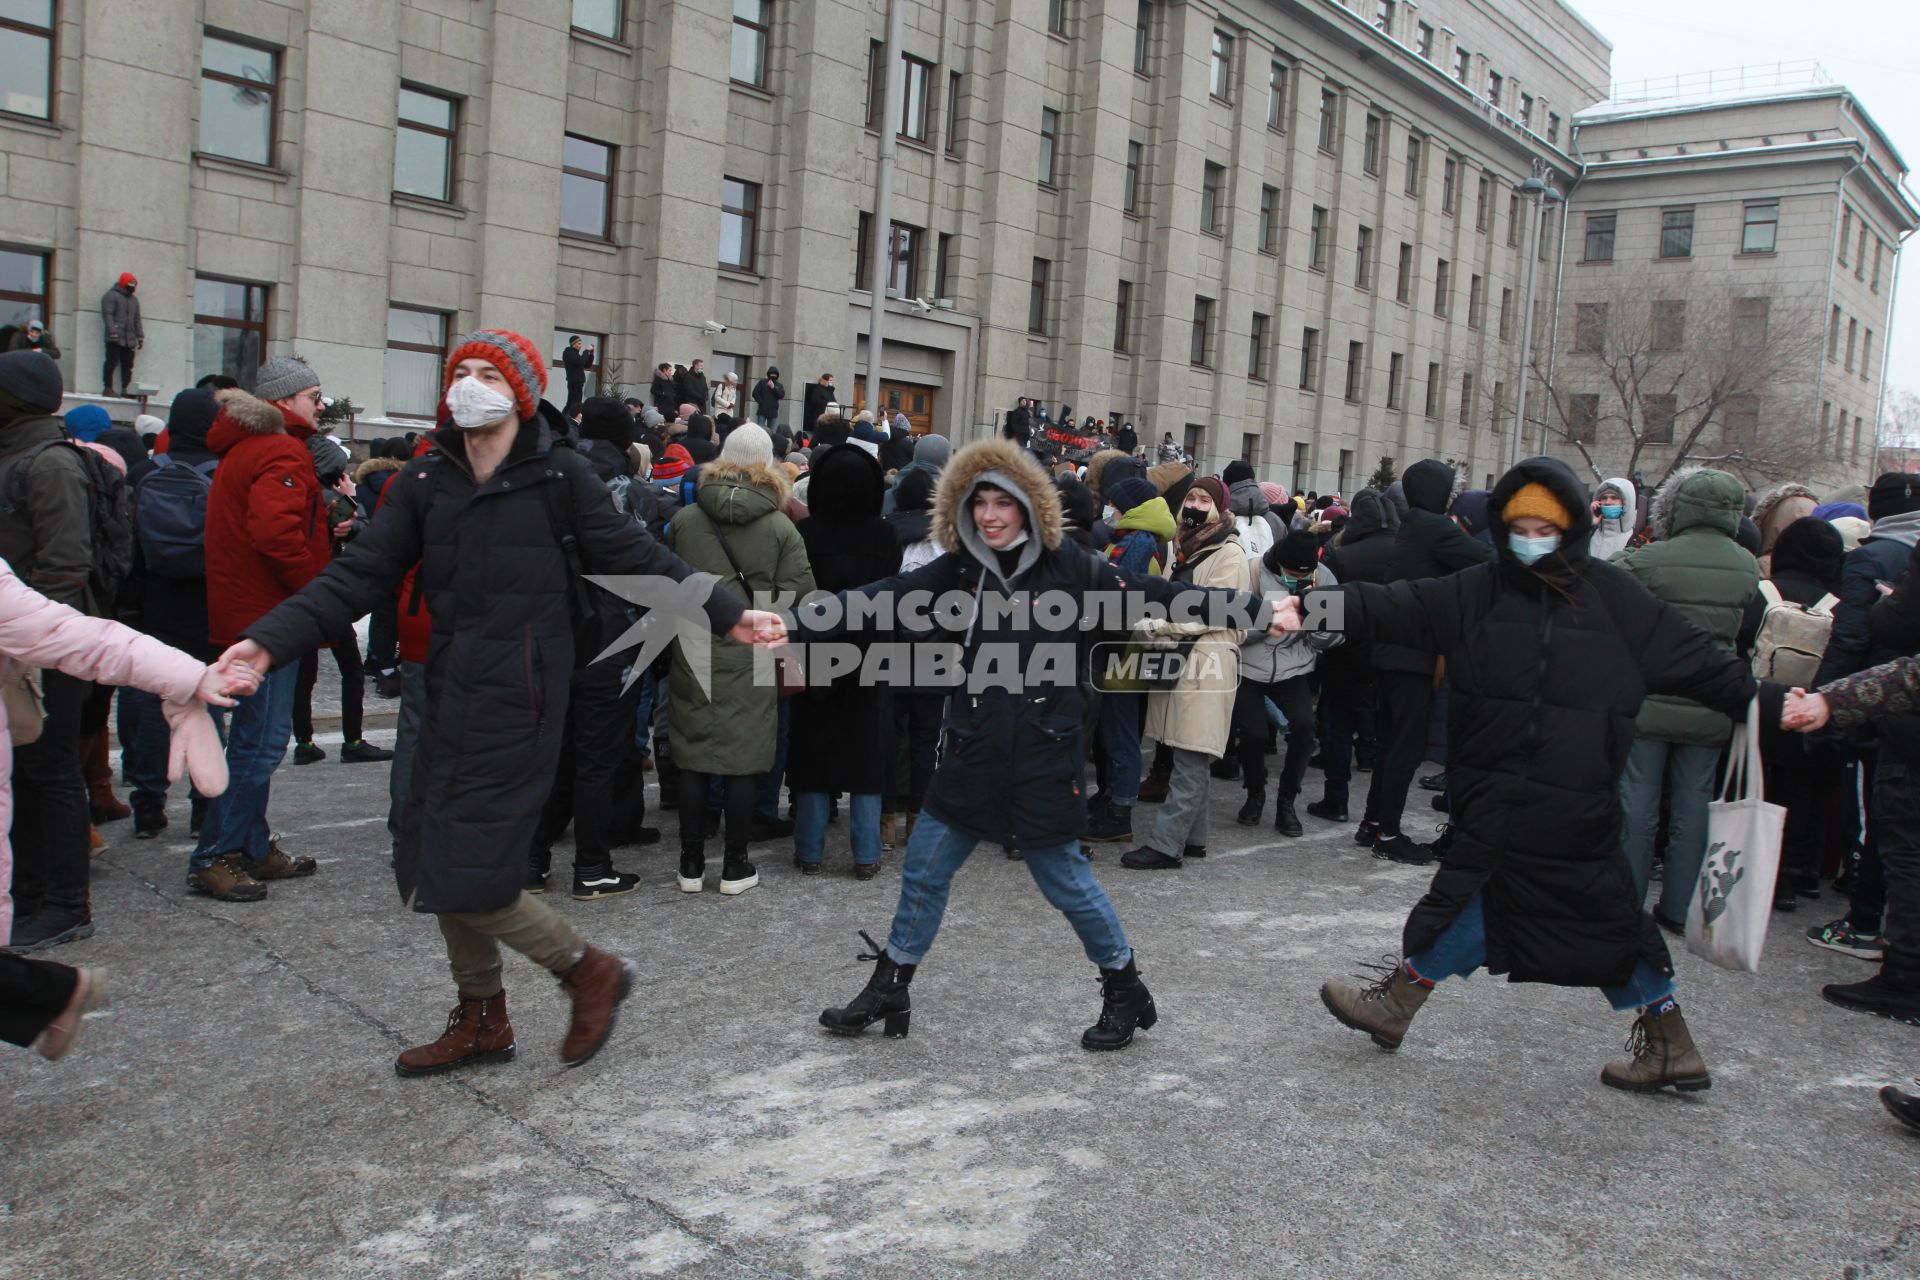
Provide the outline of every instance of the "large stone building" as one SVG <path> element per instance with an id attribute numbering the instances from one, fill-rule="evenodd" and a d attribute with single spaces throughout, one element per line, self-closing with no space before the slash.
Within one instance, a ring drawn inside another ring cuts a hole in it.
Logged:
<path id="1" fill-rule="evenodd" d="M 598 382 L 642 395 L 654 364 L 700 357 L 749 381 L 777 363 L 797 414 L 803 384 L 832 370 L 846 395 L 863 366 L 871 278 L 888 279 L 885 394 L 917 423 L 964 439 L 988 431 L 1020 394 L 1183 439 L 1209 468 L 1243 454 L 1295 486 L 1352 488 L 1382 457 L 1449 456 L 1483 481 L 1512 453 L 1529 206 L 1515 188 L 1538 164 L 1569 186 L 1575 114 L 1607 96 L 1608 42 L 1554 0 L 1193 0 L 906 0 L 900 118 L 884 121 L 884 0 L 92 0 L 20 0 L 1 15 L 0 309 L 49 314 L 73 386 L 95 390 L 103 347 L 97 298 L 123 270 L 139 276 L 148 337 L 135 376 L 162 398 L 211 370 L 245 374 L 263 352 L 299 352 L 364 409 L 360 432 L 434 408 L 439 351 L 462 330 L 486 323 L 595 346 Z M 876 272 L 866 251 L 881 127 L 898 134 L 891 261 Z M 1539 242 L 1543 313 L 1561 274 L 1559 211 L 1547 208 Z"/>

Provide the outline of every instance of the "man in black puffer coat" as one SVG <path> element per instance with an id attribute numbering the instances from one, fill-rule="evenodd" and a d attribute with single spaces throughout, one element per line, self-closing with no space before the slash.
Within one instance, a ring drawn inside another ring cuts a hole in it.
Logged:
<path id="1" fill-rule="evenodd" d="M 1374 847 L 1376 857 L 1419 865 L 1433 861 L 1433 851 L 1399 832 L 1408 791 L 1426 753 L 1437 672 L 1434 652 L 1406 644 L 1376 643 L 1373 648 L 1381 755 L 1362 821 L 1354 838 L 1357 844 Z M 1493 548 L 1470 537 L 1447 514 L 1456 478 L 1454 470 L 1440 460 L 1424 459 L 1405 470 L 1401 484 L 1409 508 L 1394 536 L 1392 582 L 1413 582 L 1442 577 L 1494 561 Z"/>
<path id="2" fill-rule="evenodd" d="M 1365 748 L 1372 742 L 1377 753 L 1374 660 L 1371 646 L 1358 636 L 1321 654 L 1319 672 L 1324 733 L 1321 750 L 1324 767 L 1324 798 L 1307 806 L 1308 813 L 1331 822 L 1348 821 L 1348 800 L 1356 734 Z M 1394 581 L 1395 514 L 1379 492 L 1365 488 L 1354 496 L 1346 523 L 1321 561 L 1338 583 L 1361 582 L 1384 584 Z M 1362 761 L 1363 767 L 1372 767 L 1373 761 Z"/>
<path id="3" fill-rule="evenodd" d="M 1710 1080 L 1673 999 L 1672 965 L 1662 935 L 1638 899 L 1623 847 L 1619 786 L 1641 701 L 1649 693 L 1684 694 L 1730 715 L 1742 715 L 1757 686 L 1746 664 L 1620 569 L 1585 555 L 1593 524 L 1586 492 L 1565 463 L 1536 457 L 1521 463 L 1492 491 L 1490 523 L 1501 540 L 1498 561 L 1443 578 L 1338 587 L 1346 632 L 1445 656 L 1449 677 L 1449 762 L 1455 838 L 1429 888 L 1406 922 L 1401 962 L 1368 988 L 1328 982 L 1321 994 L 1330 1012 L 1395 1049 L 1436 981 L 1482 968 L 1515 981 L 1602 987 L 1615 1009 L 1641 1008 L 1633 1058 L 1603 1071 L 1603 1084 L 1634 1090 L 1707 1088 Z"/>

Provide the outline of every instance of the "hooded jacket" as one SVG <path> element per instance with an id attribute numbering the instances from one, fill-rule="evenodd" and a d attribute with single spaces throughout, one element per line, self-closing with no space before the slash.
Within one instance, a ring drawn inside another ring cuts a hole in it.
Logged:
<path id="1" fill-rule="evenodd" d="M 1467 535 L 1446 513 L 1452 500 L 1456 477 L 1454 469 L 1437 459 L 1424 459 L 1407 468 L 1400 483 L 1407 507 L 1395 532 L 1392 565 L 1393 581 L 1404 582 L 1444 576 L 1494 560 L 1494 548 Z M 1385 642 L 1373 646 L 1374 663 L 1379 670 L 1418 675 L 1431 675 L 1435 668 L 1435 654 Z"/>
<path id="2" fill-rule="evenodd" d="M 1229 488 L 1229 511 L 1234 517 L 1243 548 L 1250 559 L 1258 559 L 1276 543 L 1276 534 L 1272 525 L 1265 518 L 1271 506 L 1259 488 L 1258 481 L 1251 478 L 1244 478 L 1235 481 Z"/>
<path id="3" fill-rule="evenodd" d="M 1899 583 L 1920 540 L 1920 510 L 1881 517 L 1873 523 L 1871 535 L 1847 555 L 1843 563 L 1840 598 L 1831 635 L 1815 683 L 1820 686 L 1903 656 L 1905 652 L 1876 634 L 1871 621 L 1882 598 L 1878 583 Z M 1920 765 L 1920 714 L 1875 717 L 1865 731 L 1856 731 L 1852 738 L 1858 745 L 1876 741 Z"/>
<path id="4" fill-rule="evenodd" d="M 1338 633 L 1314 631 L 1291 631 L 1277 638 L 1266 632 L 1249 633 L 1242 643 L 1240 654 L 1240 679 L 1250 683 L 1271 684 L 1312 673 L 1322 654 L 1340 647 L 1343 638 Z M 1264 595 L 1286 594 L 1293 590 L 1284 583 L 1271 563 L 1275 556 L 1269 551 L 1258 565 L 1260 587 Z M 1322 588 L 1337 585 L 1336 577 L 1323 561 L 1314 571 L 1309 586 Z"/>
<path id="5" fill-rule="evenodd" d="M 1212 626 L 1206 621 L 1147 620 L 1135 630 L 1146 639 L 1172 643 L 1191 643 L 1187 661 L 1173 687 L 1150 690 L 1143 734 L 1159 744 L 1216 758 L 1223 757 L 1230 735 L 1233 709 L 1239 677 L 1239 648 L 1247 632 Z M 1259 561 L 1249 561 L 1229 513 L 1218 517 L 1230 523 L 1225 536 L 1189 556 L 1175 569 L 1169 581 L 1181 585 L 1247 591 L 1255 585 Z"/>
<path id="6" fill-rule="evenodd" d="M 1114 537 L 1107 550 L 1108 559 L 1119 569 L 1140 575 L 1165 576 L 1166 546 L 1177 536 L 1177 527 L 1165 499 L 1157 496 L 1135 506 L 1119 516 L 1114 525 Z"/>
<path id="7" fill-rule="evenodd" d="M 1752 516 L 1761 536 L 1761 557 L 1769 556 L 1777 540 L 1786 527 L 1798 519 L 1812 514 L 1819 503 L 1817 495 L 1806 485 L 1788 481 L 1757 494 Z"/>
<path id="8" fill-rule="evenodd" d="M 315 429 L 272 404 L 234 388 L 215 394 L 221 408 L 207 435 L 208 447 L 221 458 L 208 495 L 205 549 L 208 582 L 218 585 L 208 595 L 209 639 L 222 648 L 237 640 L 251 624 L 311 582 L 328 565 L 331 555 L 325 500 L 306 442 Z"/>
<path id="9" fill-rule="evenodd" d="M 100 303 L 103 322 L 105 341 L 128 347 L 140 347 L 144 341 L 144 331 L 140 302 L 134 290 L 122 284 L 115 284 L 104 293 Z"/>
<path id="10" fill-rule="evenodd" d="M 1402 942 L 1407 955 L 1426 949 L 1478 892 L 1485 908 L 1488 969 L 1513 979 L 1579 986 L 1623 984 L 1640 958 L 1667 974 L 1672 968 L 1664 942 L 1634 891 L 1632 872 L 1622 849 L 1619 782 L 1634 735 L 1634 718 L 1646 693 L 1690 694 L 1725 716 L 1744 709 L 1756 686 L 1748 667 L 1677 610 L 1658 601 L 1620 568 L 1587 557 L 1591 526 L 1585 489 L 1562 461 L 1533 457 L 1499 481 L 1490 500 L 1494 528 L 1512 494 L 1529 481 L 1546 485 L 1573 515 L 1561 548 L 1530 569 L 1502 547 L 1497 561 L 1452 575 L 1384 586 L 1348 583 L 1342 587 L 1346 632 L 1445 656 L 1448 673 L 1448 784 L 1454 839 L 1428 891 L 1409 917 Z"/>
<path id="11" fill-rule="evenodd" d="M 56 416 L 28 414 L 0 423 L 0 556 L 28 586 L 58 602 L 87 613 L 99 611 L 90 586 L 93 557 L 92 492 L 87 463 L 78 450 L 58 444 L 67 437 L 62 419 Z M 11 494 L 15 492 L 15 469 L 28 466 L 20 487 L 26 501 L 19 510 L 10 509 Z"/>
<path id="12" fill-rule="evenodd" d="M 1383 495 L 1372 489 L 1363 489 L 1354 496 L 1345 525 L 1323 556 L 1322 563 L 1336 583 L 1361 582 L 1384 584 L 1393 581 L 1394 525 L 1398 515 Z M 1322 682 L 1354 690 L 1367 689 L 1373 684 L 1373 654 L 1371 644 L 1364 636 L 1350 635 L 1345 643 L 1327 652 L 1321 666 Z"/>
<path id="13" fill-rule="evenodd" d="M 1709 633 L 1730 656 L 1751 615 L 1759 612 L 1759 565 L 1733 539 L 1741 517 L 1745 491 L 1738 480 L 1725 472 L 1686 467 L 1669 478 L 1654 495 L 1649 517 L 1656 541 L 1614 557 L 1612 562 L 1629 572 L 1652 593 Z M 1665 742 L 1709 746 L 1725 744 L 1731 734 L 1731 722 L 1725 714 L 1684 697 L 1657 694 L 1648 698 L 1637 719 L 1638 736 Z"/>
<path id="14" fill-rule="evenodd" d="M 1638 521 L 1637 490 L 1630 480 L 1620 477 L 1605 479 L 1601 488 L 1615 490 L 1623 496 L 1623 514 L 1617 519 L 1599 518 L 1591 542 L 1589 555 L 1594 559 L 1608 560 L 1630 547 L 1636 534 Z"/>

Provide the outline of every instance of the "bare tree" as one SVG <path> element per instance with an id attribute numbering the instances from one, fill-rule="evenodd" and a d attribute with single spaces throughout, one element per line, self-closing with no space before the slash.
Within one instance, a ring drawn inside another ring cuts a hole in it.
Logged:
<path id="1" fill-rule="evenodd" d="M 1812 380 L 1821 355 L 1823 320 L 1816 300 L 1765 278 L 1744 278 L 1702 291 L 1692 276 L 1682 297 L 1660 297 L 1675 288 L 1649 273 L 1612 278 L 1605 289 L 1577 294 L 1562 314 L 1556 358 L 1535 342 L 1528 430 L 1544 433 L 1550 452 L 1577 455 L 1594 478 L 1647 474 L 1655 485 L 1686 465 L 1706 465 L 1729 471 L 1756 487 L 1787 479 L 1807 479 L 1818 465 L 1823 444 L 1814 428 Z"/>
<path id="2" fill-rule="evenodd" d="M 1881 425 L 1879 440 L 1881 448 L 1920 449 L 1920 396 L 1908 390 L 1895 390 L 1890 392 L 1884 420 Z"/>

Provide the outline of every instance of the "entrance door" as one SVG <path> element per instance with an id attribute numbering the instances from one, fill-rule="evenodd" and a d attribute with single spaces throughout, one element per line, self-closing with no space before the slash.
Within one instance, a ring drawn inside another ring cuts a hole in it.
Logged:
<path id="1" fill-rule="evenodd" d="M 920 384 L 892 381 L 883 379 L 880 384 L 882 400 L 889 418 L 896 413 L 905 412 L 914 435 L 930 434 L 933 429 L 937 388 Z M 866 407 L 865 398 L 866 379 L 862 378 L 856 384 L 855 413 Z"/>

